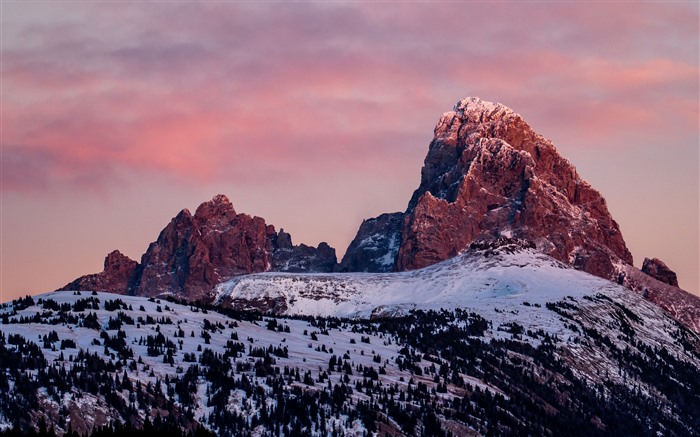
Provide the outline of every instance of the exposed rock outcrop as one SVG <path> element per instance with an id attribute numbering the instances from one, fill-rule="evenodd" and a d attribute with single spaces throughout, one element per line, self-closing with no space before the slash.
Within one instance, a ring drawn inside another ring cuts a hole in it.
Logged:
<path id="1" fill-rule="evenodd" d="M 377 217 L 364 220 L 359 229 L 356 236 L 349 246 L 338 268 L 339 272 L 387 272 L 392 271 L 400 243 L 403 212 L 382 214 Z"/>
<path id="2" fill-rule="evenodd" d="M 421 173 L 421 181 L 411 198 L 401 224 L 399 249 L 396 253 L 393 271 L 413 270 L 431 265 L 455 256 L 468 248 L 472 242 L 504 237 L 513 237 L 534 242 L 539 250 L 578 269 L 619 283 L 639 292 L 687 325 L 700 333 L 700 299 L 678 288 L 675 274 L 658 260 L 645 261 L 644 274 L 633 266 L 633 258 L 624 241 L 618 225 L 612 217 L 601 194 L 580 177 L 572 164 L 560 155 L 551 141 L 538 134 L 516 113 L 506 106 L 471 97 L 459 101 L 451 111 L 443 114 L 436 126 Z M 360 244 L 370 233 L 375 241 L 388 240 L 395 232 L 395 227 L 372 226 L 371 218 L 363 223 L 341 264 L 342 271 L 362 271 L 366 265 L 374 266 L 375 252 L 361 250 Z M 378 252 L 383 256 L 391 257 L 387 252 Z"/>
<path id="3" fill-rule="evenodd" d="M 646 299 L 659 306 L 676 319 L 700 335 L 700 297 L 687 292 L 675 286 L 666 283 L 645 273 L 631 265 L 619 265 L 621 271 L 618 282 L 626 287 L 639 293 Z"/>
<path id="4" fill-rule="evenodd" d="M 139 264 L 117 250 L 115 250 L 107 255 L 104 262 L 104 270 L 99 273 L 87 275 L 79 278 L 73 281 L 59 290 L 88 290 L 101 291 L 120 294 L 124 294 L 127 292 L 129 285 L 135 278 Z"/>
<path id="5" fill-rule="evenodd" d="M 646 274 L 664 283 L 677 287 L 679 286 L 676 273 L 669 268 L 665 263 L 657 258 L 650 259 L 645 257 L 641 271 Z"/>
<path id="6" fill-rule="evenodd" d="M 401 243 L 395 265 L 395 270 L 408 270 L 423 267 L 454 256 L 464 250 L 476 238 L 510 236 L 534 241 L 544 253 L 600 277 L 616 279 L 615 262 L 632 263 L 632 257 L 624 242 L 618 226 L 609 213 L 604 198 L 578 175 L 573 165 L 560 156 L 552 142 L 539 135 L 517 114 L 503 105 L 468 97 L 458 102 L 452 111 L 443 114 L 437 125 L 421 174 L 421 183 L 410 200 L 402 226 Z"/>
<path id="7" fill-rule="evenodd" d="M 335 249 L 330 247 L 327 243 L 321 242 L 316 248 L 302 244 L 295 246 L 292 243 L 291 235 L 281 229 L 273 241 L 272 264 L 270 270 L 274 271 L 299 273 L 303 272 L 312 273 L 324 273 L 333 272 L 337 263 L 337 259 Z"/>
<path id="8" fill-rule="evenodd" d="M 143 296 L 170 294 L 186 300 L 209 300 L 214 287 L 221 282 L 239 275 L 270 270 L 301 272 L 332 272 L 336 264 L 335 250 L 322 242 L 316 249 L 305 245 L 293 246 L 290 235 L 282 231 L 276 234 L 274 226 L 266 224 L 263 218 L 237 213 L 228 198 L 223 195 L 217 195 L 212 200 L 202 203 L 193 216 L 188 209 L 182 210 L 161 232 L 156 241 L 150 244 L 140 264 L 125 257 L 116 251 L 108 255 L 103 272 L 82 277 L 61 288 L 65 290 L 94 290 Z"/>
<path id="9" fill-rule="evenodd" d="M 246 214 L 237 214 L 228 198 L 222 195 L 217 195 L 210 201 L 202 203 L 193 215 L 186 209 L 180 212 L 160 234 L 156 242 L 152 243 L 141 259 L 142 271 L 139 279 L 133 286 L 134 295 L 151 296 L 167 293 L 179 294 L 188 299 L 203 299 L 212 288 L 223 280 L 242 274 L 265 271 L 270 267 L 272 247 L 269 237 L 274 233 L 274 227 L 266 225 L 265 220 L 259 217 L 252 217 Z"/>

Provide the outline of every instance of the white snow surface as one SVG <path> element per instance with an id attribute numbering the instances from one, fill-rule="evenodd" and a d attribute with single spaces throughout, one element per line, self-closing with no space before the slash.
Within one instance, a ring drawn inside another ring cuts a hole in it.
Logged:
<path id="1" fill-rule="evenodd" d="M 678 325 L 660 309 L 637 294 L 610 282 L 573 269 L 533 249 L 508 246 L 492 250 L 470 251 L 434 266 L 409 272 L 380 274 L 305 274 L 267 273 L 244 276 L 221 284 L 217 289 L 217 302 L 242 305 L 247 301 L 283 299 L 287 306 L 284 313 L 329 316 L 362 317 L 401 315 L 412 309 L 463 309 L 475 312 L 491 323 L 482 340 L 515 338 L 502 326 L 515 322 L 527 330 L 542 330 L 565 345 L 560 352 L 574 374 L 591 382 L 599 382 L 604 378 L 619 384 L 626 383 L 624 375 L 618 374 L 617 362 L 605 350 L 584 337 L 574 324 L 598 330 L 622 350 L 630 345 L 621 336 L 615 312 L 624 307 L 636 315 L 628 320 L 637 333 L 635 339 L 651 347 L 663 347 L 679 359 L 698 366 L 698 362 L 674 337 Z M 184 361 L 184 353 L 196 355 L 195 364 L 200 360 L 199 346 L 223 353 L 234 331 L 246 347 L 288 347 L 288 358 L 278 358 L 275 367 L 299 367 L 302 372 L 309 371 L 317 381 L 332 354 L 348 354 L 353 365 L 377 366 L 373 358 L 378 354 L 387 371 L 379 381 L 404 388 L 411 378 L 435 387 L 431 376 L 419 377 L 397 366 L 396 359 L 402 346 L 396 338 L 380 333 L 367 336 L 369 343 L 362 342 L 362 334 L 353 332 L 346 327 L 330 329 L 329 335 L 318 334 L 318 340 L 312 339 L 312 332 L 319 331 L 306 320 L 278 319 L 278 324 L 289 326 L 290 334 L 268 330 L 263 322 L 234 321 L 225 315 L 154 299 L 97 293 L 101 305 L 95 312 L 103 329 L 119 311 L 107 311 L 103 304 L 109 299 L 119 299 L 132 308 L 124 311 L 135 319 L 139 317 L 170 318 L 173 324 L 123 325 L 128 345 L 143 362 L 128 377 L 144 384 L 180 374 L 192 364 Z M 48 361 L 71 366 L 70 356 L 82 350 L 107 358 L 104 345 L 96 344 L 101 331 L 69 324 L 13 323 L 0 325 L 0 329 L 5 335 L 20 334 L 40 344 L 43 335 L 55 330 L 61 339 L 74 339 L 77 349 L 41 349 Z M 157 330 L 179 343 L 173 365 L 163 363 L 162 356 L 148 357 L 146 344 L 139 344 L 140 338 L 156 334 Z M 213 410 L 206 403 L 207 382 L 200 378 L 197 389 L 195 418 L 203 422 Z M 228 409 L 251 415 L 257 411 L 251 400 L 233 392 Z M 34 297 L 70 304 L 92 294 L 63 291 Z M 548 308 L 546 303 L 562 301 L 573 308 L 568 319 Z M 497 394 L 499 389 L 472 375 L 461 375 L 471 384 Z M 201 336 L 205 321 L 221 327 L 211 334 L 211 342 L 205 345 Z M 13 318 L 30 317 L 42 311 L 38 303 L 17 313 Z M 56 411 L 72 402 L 66 398 L 60 404 L 42 395 L 49 408 Z M 543 335 L 524 336 L 518 340 L 538 346 Z M 354 425 L 343 430 L 347 435 L 362 435 L 362 430 Z M 93 409 L 115 416 L 101 401 Z M 445 396 L 461 395 L 461 390 L 450 385 Z M 13 304 L 0 305 L 0 315 L 12 312 Z M 251 363 L 255 360 L 244 353 L 235 362 Z M 341 372 L 333 372 L 329 377 L 335 385 L 340 382 Z M 357 401 L 369 399 L 364 393 L 356 392 L 351 396 Z M 247 375 L 264 385 L 264 378 L 257 379 L 252 370 Z M 185 337 L 177 339 L 177 329 L 185 331 Z M 415 364 L 423 368 L 431 364 L 424 360 Z M 8 421 L 0 417 L 0 430 Z M 294 382 L 308 390 L 318 390 Z M 644 383 L 640 390 L 651 390 Z"/>
<path id="2" fill-rule="evenodd" d="M 501 310 L 514 310 L 522 315 L 516 318 L 533 328 L 558 327 L 559 318 L 535 305 L 543 306 L 548 302 L 558 301 L 568 296 L 576 298 L 601 292 L 607 294 L 629 293 L 621 287 L 608 281 L 574 269 L 535 250 L 519 248 L 512 253 L 502 249 L 488 257 L 483 251 L 471 251 L 435 265 L 415 271 L 392 273 L 296 274 L 280 273 L 265 273 L 242 276 L 220 284 L 216 289 L 217 303 L 236 302 L 239 307 L 247 301 L 259 301 L 265 299 L 284 300 L 288 308 L 282 313 L 324 316 L 357 317 L 365 318 L 374 315 L 404 313 L 411 309 L 452 309 L 459 308 L 473 310 L 487 318 L 491 316 L 501 319 Z"/>

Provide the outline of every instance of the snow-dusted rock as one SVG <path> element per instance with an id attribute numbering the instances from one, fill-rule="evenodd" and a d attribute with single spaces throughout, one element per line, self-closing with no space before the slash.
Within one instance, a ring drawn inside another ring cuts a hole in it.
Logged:
<path id="1" fill-rule="evenodd" d="M 403 212 L 383 214 L 377 217 L 364 220 L 361 225 L 355 237 L 349 246 L 338 268 L 339 272 L 388 272 L 393 270 L 394 265 L 400 242 L 400 235 L 403 218 Z"/>
<path id="2" fill-rule="evenodd" d="M 521 116 L 500 103 L 487 102 L 475 97 L 460 100 L 451 112 L 444 113 L 437 125 L 421 175 L 421 183 L 410 200 L 402 228 L 401 243 L 396 262 L 397 270 L 408 270 L 423 267 L 456 255 L 477 238 L 507 234 L 535 241 L 540 249 L 560 261 L 572 264 L 579 269 L 607 279 L 614 279 L 618 275 L 613 265 L 618 259 L 631 265 L 632 257 L 626 247 L 618 226 L 609 213 L 604 198 L 578 175 L 573 165 L 560 155 L 551 141 L 534 132 Z"/>

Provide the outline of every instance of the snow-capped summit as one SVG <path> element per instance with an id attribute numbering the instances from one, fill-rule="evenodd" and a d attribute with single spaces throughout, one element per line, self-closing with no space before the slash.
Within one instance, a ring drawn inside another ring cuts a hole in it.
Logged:
<path id="1" fill-rule="evenodd" d="M 475 240 L 506 235 L 533 241 L 539 250 L 566 264 L 637 291 L 647 288 L 647 294 L 689 326 L 700 327 L 700 300 L 678 288 L 672 281 L 669 287 L 643 274 L 633 266 L 633 258 L 624 241 L 621 230 L 609 211 L 604 197 L 579 175 L 574 165 L 561 155 L 551 141 L 538 133 L 518 114 L 503 104 L 486 101 L 474 96 L 458 100 L 453 109 L 445 113 L 439 119 L 422 168 L 420 184 L 413 194 L 404 213 L 396 216 L 401 219 L 392 221 L 369 219 L 364 222 L 344 257 L 368 271 L 382 272 L 415 270 L 452 258 L 467 248 Z M 373 244 L 368 252 L 361 244 L 368 223 L 373 224 L 373 241 L 390 241 L 393 235 L 398 235 L 399 248 Z M 678 307 L 694 308 L 691 312 L 674 310 Z M 377 258 L 394 262 L 376 263 Z M 664 277 L 673 277 L 670 270 Z"/>
<path id="2" fill-rule="evenodd" d="M 453 112 L 459 117 L 470 122 L 474 123 L 500 119 L 510 115 L 514 115 L 519 117 L 512 109 L 500 103 L 496 103 L 482 100 L 478 97 L 468 97 L 460 100 L 454 105 Z"/>

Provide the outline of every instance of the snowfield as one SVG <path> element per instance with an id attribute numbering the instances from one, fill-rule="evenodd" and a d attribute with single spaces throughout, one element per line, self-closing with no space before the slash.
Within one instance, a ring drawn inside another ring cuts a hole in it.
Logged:
<path id="1" fill-rule="evenodd" d="M 512 244 L 493 249 L 469 251 L 441 263 L 415 271 L 392 273 L 353 273 L 319 274 L 263 273 L 241 276 L 216 286 L 215 303 L 243 310 L 262 309 L 277 314 L 365 318 L 402 315 L 413 309 L 434 310 L 458 308 L 475 312 L 499 324 L 515 321 L 529 329 L 542 329 L 551 334 L 564 334 L 565 328 L 559 317 L 545 308 L 545 303 L 558 301 L 569 296 L 575 299 L 599 293 L 617 299 L 640 301 L 631 292 L 611 282 L 574 269 L 534 249 Z M 266 309 L 260 302 L 274 302 Z"/>

